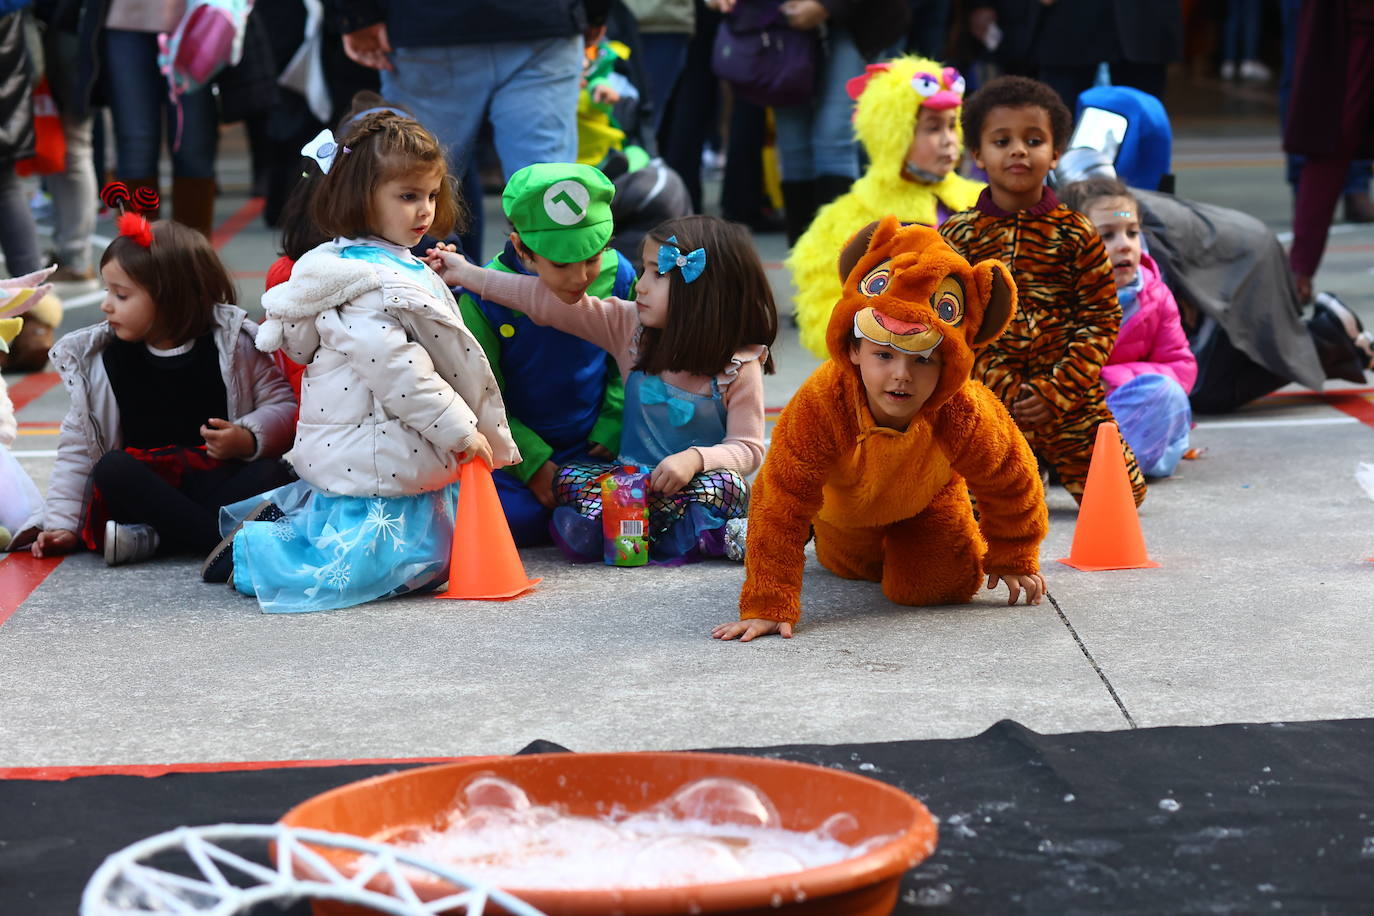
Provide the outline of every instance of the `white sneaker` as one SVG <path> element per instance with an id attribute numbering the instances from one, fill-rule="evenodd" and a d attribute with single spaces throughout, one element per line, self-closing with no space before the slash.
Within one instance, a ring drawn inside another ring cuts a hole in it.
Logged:
<path id="1" fill-rule="evenodd" d="M 1239 72 L 1241 79 L 1250 81 L 1265 82 L 1269 81 L 1272 76 L 1271 69 L 1259 60 L 1246 60 L 1241 62 Z"/>
<path id="2" fill-rule="evenodd" d="M 1220 67 L 1220 79 L 1228 81 L 1234 79 L 1236 75 L 1236 63 L 1233 61 L 1224 61 Z"/>
<path id="3" fill-rule="evenodd" d="M 122 524 L 109 519 L 106 524 L 104 544 L 104 557 L 107 565 L 114 566 L 146 560 L 155 555 L 160 543 L 159 535 L 152 526 L 145 524 Z"/>

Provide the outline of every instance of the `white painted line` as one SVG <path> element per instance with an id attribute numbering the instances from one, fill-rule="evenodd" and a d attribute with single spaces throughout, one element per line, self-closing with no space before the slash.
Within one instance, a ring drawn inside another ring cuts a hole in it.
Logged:
<path id="1" fill-rule="evenodd" d="M 1265 428 L 1287 426 L 1306 426 L 1329 425 L 1356 423 L 1361 422 L 1354 417 L 1344 416 L 1339 417 L 1301 418 L 1266 420 L 1246 420 L 1207 422 L 1199 422 L 1196 429 L 1251 428 Z"/>
<path id="2" fill-rule="evenodd" d="M 54 458 L 58 455 L 57 450 L 13 450 L 9 453 L 16 458 Z"/>
<path id="3" fill-rule="evenodd" d="M 1330 227 L 1329 231 L 1329 235 L 1340 235 L 1349 233 L 1359 231 L 1361 227 L 1353 224 L 1345 223 L 1340 223 Z M 1279 241 L 1284 244 L 1291 243 L 1294 234 L 1290 231 L 1275 233 Z"/>

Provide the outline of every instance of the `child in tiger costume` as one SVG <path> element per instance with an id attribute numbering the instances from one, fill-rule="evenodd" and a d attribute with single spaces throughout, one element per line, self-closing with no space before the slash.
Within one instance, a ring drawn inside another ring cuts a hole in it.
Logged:
<path id="1" fill-rule="evenodd" d="M 971 262 L 991 258 L 1006 262 L 1015 280 L 1019 306 L 1006 332 L 978 355 L 972 373 L 1007 405 L 1034 452 L 1075 499 L 1081 501 L 1098 425 L 1114 421 L 1099 374 L 1112 352 L 1121 321 L 1111 265 L 1096 229 L 1086 217 L 1062 205 L 1044 182 L 1066 144 L 1072 125 L 1072 117 L 1052 88 L 1026 77 L 1001 77 L 989 82 L 965 103 L 962 116 L 964 134 L 977 165 L 987 172 L 989 185 L 972 209 L 950 217 L 939 230 L 952 247 Z M 1146 497 L 1146 483 L 1129 445 L 1122 445 L 1136 505 Z"/>

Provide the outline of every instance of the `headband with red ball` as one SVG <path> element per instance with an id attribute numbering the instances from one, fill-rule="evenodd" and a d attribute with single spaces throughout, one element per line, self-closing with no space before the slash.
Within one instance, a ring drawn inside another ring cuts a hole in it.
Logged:
<path id="1" fill-rule="evenodd" d="M 146 248 L 151 246 L 153 235 L 151 224 L 140 211 L 151 212 L 159 206 L 160 198 L 155 190 L 145 187 L 136 187 L 131 194 L 125 183 L 113 180 L 101 189 L 100 198 L 106 207 L 121 211 L 116 223 L 119 234 L 130 238 L 136 243 Z"/>

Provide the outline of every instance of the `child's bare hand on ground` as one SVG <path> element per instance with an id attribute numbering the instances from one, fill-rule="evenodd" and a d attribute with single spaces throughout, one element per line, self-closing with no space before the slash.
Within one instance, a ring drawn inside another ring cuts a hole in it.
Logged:
<path id="1" fill-rule="evenodd" d="M 1050 422 L 1053 418 L 1053 412 L 1048 403 L 1029 386 L 1022 384 L 1019 389 L 1020 395 L 1017 400 L 1013 402 L 1011 412 L 1015 420 L 1024 425 L 1035 426 L 1042 426 Z"/>
<path id="2" fill-rule="evenodd" d="M 664 458 L 655 468 L 651 475 L 650 486 L 651 490 L 666 495 L 672 495 L 682 489 L 695 475 L 703 470 L 704 463 L 700 454 L 696 449 L 690 448 Z"/>
<path id="3" fill-rule="evenodd" d="M 1015 605 L 1023 589 L 1025 591 L 1026 605 L 1039 604 L 1047 591 L 1047 585 L 1043 576 L 1039 573 L 1000 575 L 991 572 L 988 576 L 987 589 L 995 589 L 1000 581 L 1005 583 L 1009 592 L 1008 605 Z"/>
<path id="4" fill-rule="evenodd" d="M 66 554 L 76 550 L 80 543 L 80 539 L 74 532 L 64 529 L 42 531 L 30 547 L 33 556 L 37 558 L 56 556 Z"/>
<path id="5" fill-rule="evenodd" d="M 495 470 L 493 454 L 489 441 L 480 431 L 475 431 L 465 450 L 459 453 L 458 458 L 460 464 L 465 464 L 476 458 L 481 458 L 489 468 Z"/>
<path id="6" fill-rule="evenodd" d="M 718 625 L 710 632 L 713 639 L 730 640 L 738 638 L 742 642 L 748 642 L 757 637 L 776 633 L 787 639 L 793 638 L 793 624 L 786 622 L 754 618 L 754 619 L 740 620 Z"/>
<path id="7" fill-rule="evenodd" d="M 233 424 L 223 418 L 210 418 L 205 425 L 200 426 L 200 433 L 205 441 L 209 457 L 218 460 L 231 460 L 250 457 L 256 450 L 256 440 L 253 434 L 244 427 Z"/>
<path id="8" fill-rule="evenodd" d="M 556 504 L 554 484 L 558 468 L 552 461 L 547 461 L 527 480 L 527 487 L 543 507 L 553 509 Z"/>
<path id="9" fill-rule="evenodd" d="M 456 252 L 456 246 L 442 243 L 436 247 L 427 250 L 424 262 L 449 286 L 465 286 L 463 279 L 474 266 L 462 255 Z"/>

